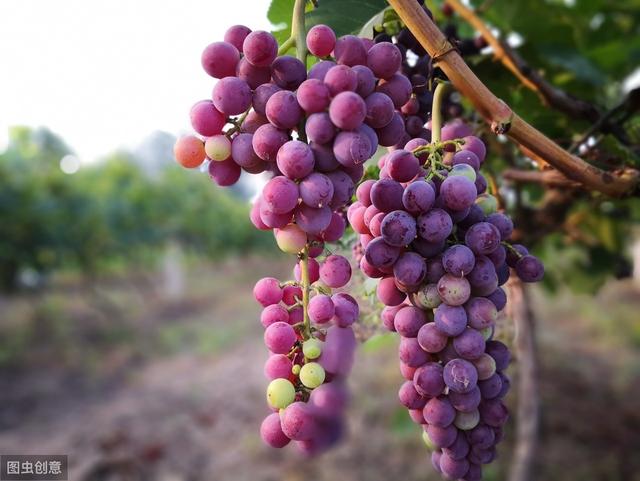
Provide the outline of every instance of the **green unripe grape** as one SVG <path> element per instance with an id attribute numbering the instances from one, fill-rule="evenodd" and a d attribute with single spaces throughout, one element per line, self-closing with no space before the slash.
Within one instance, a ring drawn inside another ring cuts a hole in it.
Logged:
<path id="1" fill-rule="evenodd" d="M 317 339 L 312 338 L 304 342 L 302 346 L 302 350 L 304 355 L 307 359 L 317 359 L 320 355 L 322 351 L 322 342 Z"/>
<path id="2" fill-rule="evenodd" d="M 283 252 L 295 254 L 301 251 L 305 246 L 307 242 L 307 234 L 299 227 L 295 224 L 289 224 L 283 228 L 274 230 L 277 245 Z"/>
<path id="3" fill-rule="evenodd" d="M 477 426 L 480 420 L 480 415 L 477 409 L 470 412 L 457 412 L 456 416 L 454 420 L 454 425 L 460 429 L 464 431 L 470 430 Z"/>
<path id="4" fill-rule="evenodd" d="M 313 389 L 319 386 L 324 382 L 325 378 L 325 372 L 323 367 L 319 364 L 315 362 L 305 364 L 301 369 L 300 374 L 300 380 L 304 386 L 308 388 Z"/>
<path id="5" fill-rule="evenodd" d="M 299 375 L 301 370 L 301 366 L 297 364 L 294 364 L 292 368 L 292 373 L 297 376 Z"/>
<path id="6" fill-rule="evenodd" d="M 422 436 L 424 442 L 429 450 L 432 451 L 436 449 L 436 447 L 435 445 L 429 437 L 427 432 L 425 431 L 423 431 Z"/>
<path id="7" fill-rule="evenodd" d="M 293 384 L 288 379 L 278 378 L 270 382 L 267 389 L 267 401 L 270 406 L 274 408 L 281 409 L 285 408 L 295 400 L 295 389 Z"/>
<path id="8" fill-rule="evenodd" d="M 486 341 L 490 340 L 493 334 L 493 331 L 494 329 L 492 325 L 481 330 L 480 331 L 485 341 Z"/>
<path id="9" fill-rule="evenodd" d="M 496 212 L 498 207 L 497 199 L 493 196 L 489 194 L 482 194 L 476 199 L 475 203 L 480 206 L 486 216 Z"/>
<path id="10" fill-rule="evenodd" d="M 231 143 L 228 138 L 224 135 L 216 135 L 208 138 L 205 142 L 205 152 L 207 156 L 211 159 L 215 161 L 223 161 L 229 158 L 231 154 Z"/>
<path id="11" fill-rule="evenodd" d="M 458 164 L 453 166 L 448 175 L 449 177 L 454 176 L 461 176 L 465 177 L 471 181 L 471 182 L 475 182 L 477 177 L 475 170 L 473 167 L 467 164 Z"/>

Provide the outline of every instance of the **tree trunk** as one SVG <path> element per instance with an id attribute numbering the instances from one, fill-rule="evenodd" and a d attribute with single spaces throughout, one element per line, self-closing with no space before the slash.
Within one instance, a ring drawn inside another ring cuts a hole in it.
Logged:
<path id="1" fill-rule="evenodd" d="M 512 278 L 508 284 L 508 294 L 509 298 L 508 311 L 509 316 L 513 319 L 515 327 L 515 353 L 518 360 L 518 404 L 516 414 L 516 436 L 513 460 L 509 480 L 514 481 L 530 481 L 533 477 L 533 463 L 538 441 L 539 408 L 538 387 L 537 377 L 538 373 L 535 333 L 535 319 L 531 308 L 529 294 L 525 285 L 518 279 Z"/>

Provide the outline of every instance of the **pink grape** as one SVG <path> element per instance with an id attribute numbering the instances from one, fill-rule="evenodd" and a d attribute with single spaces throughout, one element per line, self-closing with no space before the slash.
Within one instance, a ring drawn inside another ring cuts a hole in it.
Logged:
<path id="1" fill-rule="evenodd" d="M 306 38 L 307 49 L 314 55 L 318 57 L 325 57 L 331 54 L 336 44 L 336 36 L 332 29 L 325 25 L 320 24 L 312 27 L 308 32 Z"/>
<path id="2" fill-rule="evenodd" d="M 240 54 L 237 48 L 230 43 L 226 42 L 214 42 L 206 47 L 202 54 L 201 59 L 202 66 L 206 73 L 213 77 L 220 79 L 226 77 L 235 75 L 236 66 L 240 59 Z"/>
<path id="3" fill-rule="evenodd" d="M 271 277 L 267 277 L 259 280 L 255 285 L 253 292 L 255 298 L 264 308 L 270 305 L 279 303 L 282 299 L 282 289 L 278 280 Z"/>
<path id="4" fill-rule="evenodd" d="M 281 378 L 287 379 L 291 376 L 292 364 L 291 360 L 285 354 L 273 354 L 267 360 L 264 367 L 264 375 L 270 380 Z"/>
<path id="5" fill-rule="evenodd" d="M 351 277 L 351 267 L 348 261 L 345 257 L 338 255 L 329 255 L 320 266 L 320 278 L 324 284 L 332 288 L 337 288 L 342 287 L 348 283 Z"/>
<path id="6" fill-rule="evenodd" d="M 266 328 L 264 335 L 264 340 L 265 344 L 271 352 L 278 354 L 287 354 L 293 346 L 296 340 L 296 334 L 293 328 L 289 324 L 282 322 L 277 322 L 270 325 Z"/>
<path id="7" fill-rule="evenodd" d="M 227 115 L 239 115 L 248 109 L 251 104 L 252 95 L 250 87 L 245 81 L 235 77 L 225 77 L 218 81 L 214 87 L 212 97 L 215 107 L 221 112 Z"/>
<path id="8" fill-rule="evenodd" d="M 318 294 L 309 300 L 308 310 L 309 316 L 312 321 L 321 324 L 329 322 L 333 317 L 335 313 L 335 306 L 330 296 L 322 294 Z"/>
<path id="9" fill-rule="evenodd" d="M 270 32 L 260 31 L 254 31 L 247 35 L 244 40 L 242 50 L 247 60 L 252 64 L 259 67 L 265 67 L 270 65 L 276 58 L 278 51 L 278 45 L 276 40 Z"/>
<path id="10" fill-rule="evenodd" d="M 260 319 L 261 323 L 265 328 L 272 324 L 276 322 L 282 322 L 289 323 L 289 315 L 287 309 L 278 304 L 273 304 L 264 308 L 264 310 L 262 311 Z"/>
<path id="11" fill-rule="evenodd" d="M 202 100 L 193 105 L 190 112 L 190 117 L 192 126 L 197 133 L 207 137 L 216 135 L 221 133 L 226 121 L 225 115 L 216 109 L 212 101 L 208 100 Z"/>

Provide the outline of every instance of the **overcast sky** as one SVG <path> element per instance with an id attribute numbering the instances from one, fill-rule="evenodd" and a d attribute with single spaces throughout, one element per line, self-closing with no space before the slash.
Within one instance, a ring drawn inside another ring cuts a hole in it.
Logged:
<path id="1" fill-rule="evenodd" d="M 221 39 L 228 26 L 240 23 L 255 29 L 270 29 L 266 14 L 270 0 L 235 0 L 228 2 L 213 0 L 186 0 L 166 2 L 155 0 L 0 0 L 0 63 L 2 70 L 0 81 L 0 152 L 6 147 L 7 128 L 12 125 L 46 126 L 63 137 L 85 163 L 121 147 L 134 147 L 155 129 L 178 133 L 189 130 L 188 111 L 194 101 L 209 97 L 214 81 L 200 67 L 200 54 L 207 44 Z"/>

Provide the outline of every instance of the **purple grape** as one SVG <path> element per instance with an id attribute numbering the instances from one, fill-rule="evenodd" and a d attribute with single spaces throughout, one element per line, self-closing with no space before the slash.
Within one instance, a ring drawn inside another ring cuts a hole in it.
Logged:
<path id="1" fill-rule="evenodd" d="M 530 254 L 529 253 L 528 249 L 524 246 L 520 244 L 513 244 L 510 249 L 507 249 L 507 255 L 506 260 L 509 267 L 515 268 L 518 261 L 523 257 Z"/>
<path id="2" fill-rule="evenodd" d="M 332 199 L 334 191 L 333 185 L 330 179 L 325 175 L 316 172 L 312 172 L 299 183 L 299 192 L 303 203 L 311 207 L 317 208 L 328 205 Z"/>
<path id="3" fill-rule="evenodd" d="M 326 242 L 335 242 L 340 239 L 343 235 L 345 231 L 346 227 L 346 223 L 344 217 L 340 213 L 334 212 L 332 214 L 331 221 L 329 225 L 322 233 L 322 240 Z M 324 249 L 324 247 L 316 246 L 321 250 L 316 255 L 320 255 Z"/>
<path id="4" fill-rule="evenodd" d="M 435 324 L 440 331 L 449 336 L 456 336 L 463 332 L 467 324 L 467 318 L 464 308 L 457 306 L 450 306 L 446 304 L 442 304 L 437 307 L 434 314 Z"/>
<path id="5" fill-rule="evenodd" d="M 497 370 L 502 371 L 506 369 L 510 361 L 511 356 L 508 347 L 503 343 L 497 340 L 493 340 L 486 343 L 486 351 L 496 362 L 496 366 Z"/>
<path id="6" fill-rule="evenodd" d="M 216 42 L 207 46 L 203 52 L 201 58 L 202 66 L 206 73 L 215 78 L 221 79 L 230 76 L 235 76 L 236 66 L 240 59 L 240 54 L 237 48 L 229 42 Z"/>
<path id="7" fill-rule="evenodd" d="M 348 283 L 351 277 L 351 267 L 348 260 L 344 256 L 334 254 L 327 257 L 321 265 L 320 268 L 320 278 L 325 285 L 332 288 L 337 288 L 342 287 Z"/>
<path id="8" fill-rule="evenodd" d="M 218 111 L 211 100 L 202 100 L 193 105 L 190 111 L 190 118 L 192 126 L 196 132 L 204 136 L 212 136 L 220 134 L 226 122 L 225 115 Z"/>
<path id="9" fill-rule="evenodd" d="M 434 362 L 423 363 L 415 372 L 413 382 L 416 389 L 421 395 L 429 397 L 434 397 L 441 394 L 445 387 L 445 383 L 443 377 L 443 367 Z M 421 349 L 416 339 L 402 338 L 400 344 L 401 348 L 404 342 L 408 343 L 424 354 L 424 357 L 428 359 L 428 354 Z"/>
<path id="10" fill-rule="evenodd" d="M 487 191 L 488 184 L 485 177 L 480 173 L 478 171 L 475 183 L 476 188 L 478 196 L 479 195 L 483 194 Z"/>
<path id="11" fill-rule="evenodd" d="M 345 130 L 353 130 L 359 127 L 364 120 L 366 113 L 366 106 L 362 98 L 357 93 L 345 91 L 336 95 L 329 106 L 329 114 L 332 122 L 339 128 Z"/>
<path id="12" fill-rule="evenodd" d="M 327 330 L 321 356 L 318 360 L 327 373 L 337 376 L 347 376 L 351 370 L 353 364 L 356 345 L 355 335 L 352 329 L 349 327 L 344 328 L 336 326 L 330 326 Z"/>
<path id="13" fill-rule="evenodd" d="M 453 344 L 454 348 L 461 358 L 468 360 L 473 360 L 478 359 L 483 355 L 485 347 L 485 340 L 480 332 L 472 328 L 467 328 L 453 340 Z"/>
<path id="14" fill-rule="evenodd" d="M 276 59 L 278 51 L 278 45 L 274 36 L 268 32 L 262 31 L 254 31 L 247 35 L 247 36 L 244 40 L 242 50 L 247 60 L 256 67 L 267 67 Z"/>
<path id="15" fill-rule="evenodd" d="M 470 227 L 465 236 L 465 244 L 475 253 L 479 255 L 485 255 L 490 253 L 497 249 L 500 244 L 500 232 L 494 225 L 488 222 L 480 222 Z"/>
<path id="16" fill-rule="evenodd" d="M 299 191 L 297 184 L 283 176 L 278 176 L 273 178 L 264 186 L 262 194 L 263 201 L 275 214 L 283 214 L 291 212 L 296 206 L 298 202 Z"/>
<path id="17" fill-rule="evenodd" d="M 241 133 L 233 138 L 231 146 L 231 155 L 235 163 L 246 169 L 252 169 L 263 164 L 263 160 L 258 157 L 253 149 L 252 143 L 253 135 L 246 133 Z"/>
<path id="18" fill-rule="evenodd" d="M 436 257 L 426 259 L 427 267 L 427 274 L 425 278 L 426 282 L 431 283 L 437 283 L 441 277 L 445 274 L 444 268 L 441 261 L 442 260 L 440 256 Z"/>
<path id="19" fill-rule="evenodd" d="M 285 435 L 289 438 L 296 441 L 309 440 L 315 436 L 317 431 L 317 425 L 311 409 L 307 403 L 297 401 L 286 407 L 280 417 L 282 429 Z"/>
<path id="20" fill-rule="evenodd" d="M 401 404 L 410 409 L 422 409 L 426 403 L 426 399 L 416 391 L 413 382 L 409 381 L 405 381 L 402 385 L 399 390 L 398 396 Z"/>
<path id="21" fill-rule="evenodd" d="M 333 152 L 339 163 L 346 167 L 350 167 L 364 162 L 371 156 L 371 143 L 367 136 L 357 132 L 345 131 L 340 131 L 337 135 L 334 141 L 333 148 Z"/>
<path id="22" fill-rule="evenodd" d="M 335 306 L 330 296 L 321 294 L 318 294 L 310 299 L 308 307 L 308 313 L 311 320 L 319 324 L 323 324 L 331 320 L 335 313 Z"/>
<path id="23" fill-rule="evenodd" d="M 335 313 L 334 320 L 337 326 L 342 327 L 347 327 L 356 322 L 359 316 L 359 307 L 357 301 L 347 293 L 342 292 L 335 294 L 331 297 L 332 301 L 335 306 Z"/>
<path id="24" fill-rule="evenodd" d="M 505 405 L 498 399 L 491 399 L 489 400 L 485 400 L 480 403 L 479 410 L 482 421 L 486 424 L 493 427 L 498 427 L 506 423 L 508 416 L 508 411 Z"/>
<path id="25" fill-rule="evenodd" d="M 446 364 L 444 368 L 443 375 L 445 384 L 453 391 L 460 393 L 467 393 L 477 386 L 477 372 L 474 366 L 470 362 L 463 359 L 453 359 Z"/>
<path id="26" fill-rule="evenodd" d="M 331 54 L 335 46 L 336 40 L 336 36 L 331 28 L 323 24 L 319 24 L 312 27 L 307 33 L 306 40 L 307 47 L 312 54 L 318 57 L 325 57 Z"/>
<path id="27" fill-rule="evenodd" d="M 482 353 L 482 355 L 476 359 L 472 361 L 478 372 L 478 380 L 486 380 L 496 373 L 496 364 L 494 359 L 490 355 L 486 353 Z"/>
<path id="28" fill-rule="evenodd" d="M 346 172 L 339 170 L 332 171 L 326 174 L 333 184 L 334 188 L 334 195 L 332 200 L 330 206 L 335 209 L 344 205 L 351 199 L 355 190 L 355 186 L 353 181 Z"/>
<path id="29" fill-rule="evenodd" d="M 292 140 L 285 143 L 279 150 L 277 154 L 277 165 L 281 172 L 287 177 L 294 180 L 298 180 L 303 178 L 310 174 L 313 170 L 314 164 L 314 156 L 309 146 L 305 143 L 296 140 Z"/>
<path id="30" fill-rule="evenodd" d="M 422 310 L 412 306 L 407 306 L 401 308 L 396 314 L 394 320 L 394 325 L 396 332 L 405 337 L 416 337 L 420 328 L 427 322 L 426 314 Z"/>
<path id="31" fill-rule="evenodd" d="M 381 146 L 390 147 L 395 145 L 402 140 L 403 136 L 406 135 L 405 127 L 403 117 L 398 113 L 394 111 L 391 121 L 381 128 L 376 129 L 376 132 L 379 138 L 379 143 Z"/>
<path id="32" fill-rule="evenodd" d="M 495 250 L 486 256 L 492 261 L 496 269 L 500 267 L 506 263 L 506 248 L 501 245 Z"/>
<path id="33" fill-rule="evenodd" d="M 330 95 L 329 90 L 325 84 L 321 81 L 316 79 L 308 79 L 301 83 L 296 93 L 297 99 L 299 104 L 307 114 L 322 112 L 329 106 L 330 100 Z"/>
<path id="34" fill-rule="evenodd" d="M 443 448 L 443 454 L 448 456 L 454 460 L 462 460 L 466 457 L 470 450 L 469 444 L 464 433 L 460 431 L 457 436 L 453 444 L 447 448 Z"/>
<path id="35" fill-rule="evenodd" d="M 544 267 L 541 261 L 537 258 L 531 255 L 525 255 L 516 262 L 515 267 L 516 275 L 524 282 L 539 282 L 544 276 Z"/>
<path id="36" fill-rule="evenodd" d="M 302 118 L 303 112 L 298 102 L 294 93 L 286 90 L 282 90 L 272 94 L 266 103 L 265 110 L 266 116 L 273 125 L 281 129 L 287 130 L 296 127 Z"/>
<path id="37" fill-rule="evenodd" d="M 285 446 L 290 442 L 290 438 L 282 432 L 280 416 L 278 413 L 272 413 L 263 420 L 260 429 L 260 435 L 264 442 L 268 445 L 275 448 L 281 448 Z"/>
<path id="38" fill-rule="evenodd" d="M 253 135 L 252 140 L 252 147 L 257 156 L 263 160 L 275 163 L 278 150 L 290 139 L 286 131 L 278 129 L 270 124 L 260 125 Z"/>
<path id="39" fill-rule="evenodd" d="M 218 185 L 224 187 L 230 186 L 234 184 L 239 180 L 241 173 L 241 167 L 230 158 L 223 161 L 210 162 L 208 168 L 208 172 L 211 179 Z"/>
<path id="40" fill-rule="evenodd" d="M 381 42 L 371 47 L 367 53 L 367 64 L 377 78 L 388 79 L 396 73 L 400 68 L 403 56 L 399 49 L 393 44 L 389 42 Z"/>
<path id="41" fill-rule="evenodd" d="M 288 323 L 282 322 L 277 322 L 270 325 L 266 328 L 264 335 L 264 340 L 265 344 L 271 352 L 278 354 L 287 354 L 291 349 L 297 338 L 294 329 Z"/>
<path id="42" fill-rule="evenodd" d="M 264 116 L 259 114 L 252 109 L 247 115 L 244 120 L 241 126 L 240 131 L 242 133 L 249 133 L 253 134 L 259 127 L 268 123 L 269 123 L 268 119 Z"/>
<path id="43" fill-rule="evenodd" d="M 498 311 L 496 307 L 489 299 L 481 297 L 475 297 L 470 299 L 464 307 L 467 314 L 468 323 L 472 328 L 480 330 L 494 326 L 497 319 Z"/>
<path id="44" fill-rule="evenodd" d="M 396 313 L 405 307 L 401 305 L 399 306 L 385 306 L 382 310 L 380 316 L 383 324 L 390 332 L 395 332 L 394 320 Z"/>
<path id="45" fill-rule="evenodd" d="M 427 212 L 433 206 L 435 199 L 435 193 L 432 186 L 428 183 L 422 180 L 418 180 L 409 184 L 405 189 L 403 194 L 402 201 L 405 209 L 412 214 L 421 214 Z"/>
<path id="46" fill-rule="evenodd" d="M 473 152 L 477 157 L 481 166 L 482 162 L 483 164 L 486 154 L 486 148 L 483 142 L 478 137 L 472 136 L 467 136 L 462 139 L 465 141 L 463 145 L 463 149 Z"/>
<path id="47" fill-rule="evenodd" d="M 330 68 L 326 73 L 324 78 L 324 82 L 331 96 L 337 96 L 339 93 L 348 91 L 355 92 L 358 86 L 358 75 L 356 71 L 345 65 L 338 65 Z"/>
<path id="48" fill-rule="evenodd" d="M 485 296 L 491 294 L 498 286 L 498 281 L 496 272 L 492 262 L 486 256 L 478 256 L 473 270 L 468 274 L 467 278 L 471 286 L 473 294 L 477 296 Z"/>
<path id="49" fill-rule="evenodd" d="M 267 102 L 272 95 L 282 89 L 276 85 L 272 83 L 266 83 L 257 87 L 253 93 L 252 102 L 253 107 L 256 112 L 263 116 L 266 116 L 266 106 Z"/>
<path id="50" fill-rule="evenodd" d="M 337 65 L 334 61 L 324 60 L 315 64 L 309 71 L 307 75 L 308 79 L 314 78 L 323 81 L 325 80 L 327 72 L 333 67 Z"/>
<path id="51" fill-rule="evenodd" d="M 349 393 L 346 387 L 342 382 L 336 381 L 332 382 L 326 383 L 312 390 L 308 403 L 318 417 L 328 418 L 334 418 L 340 415 L 346 408 L 349 402 Z"/>
<path id="52" fill-rule="evenodd" d="M 446 272 L 457 277 L 462 277 L 470 272 L 475 265 L 475 255 L 469 248 L 463 245 L 454 245 L 446 250 L 443 255 L 442 263 Z"/>
<path id="53" fill-rule="evenodd" d="M 406 295 L 398 289 L 395 283 L 395 279 L 392 277 L 385 277 L 379 281 L 376 292 L 379 300 L 384 304 L 390 306 L 395 306 L 403 303 L 406 299 Z"/>
<path id="54" fill-rule="evenodd" d="M 251 33 L 251 29 L 243 25 L 234 25 L 227 29 L 224 35 L 224 41 L 230 43 L 240 51 L 244 50 L 243 49 L 243 43 L 245 38 Z"/>
<path id="55" fill-rule="evenodd" d="M 268 84 L 271 79 L 271 69 L 268 67 L 257 67 L 253 65 L 244 58 L 243 57 L 237 65 L 236 76 L 247 83 L 253 91 L 263 84 Z"/>
<path id="56" fill-rule="evenodd" d="M 440 449 L 448 447 L 452 445 L 456 439 L 458 434 L 458 429 L 454 425 L 450 425 L 444 428 L 438 426 L 432 425 L 427 425 L 426 429 L 429 439 Z"/>
<path id="57" fill-rule="evenodd" d="M 508 266 L 505 263 L 496 268 L 496 273 L 498 281 L 498 286 L 502 286 L 503 285 L 507 282 L 510 277 L 510 270 Z"/>
<path id="58" fill-rule="evenodd" d="M 381 231 L 382 237 L 387 244 L 398 247 L 402 247 L 408 245 L 416 237 L 416 223 L 413 217 L 403 210 L 396 210 L 387 214 L 384 218 L 381 225 Z"/>
<path id="59" fill-rule="evenodd" d="M 418 333 L 417 338 L 418 342 L 422 349 L 429 353 L 437 353 L 441 351 L 446 347 L 448 338 L 446 334 L 439 330 L 433 322 L 429 322 L 421 327 Z"/>
<path id="60" fill-rule="evenodd" d="M 374 129 L 369 126 L 365 124 L 361 124 L 356 131 L 360 134 L 364 135 L 368 138 L 371 146 L 371 151 L 370 149 L 369 157 L 371 157 L 376 153 L 378 145 L 378 137 Z M 358 182 L 362 175 L 362 174 L 358 178 Z"/>
<path id="61" fill-rule="evenodd" d="M 495 437 L 493 429 L 485 424 L 480 424 L 468 432 L 467 433 L 467 438 L 470 444 L 474 447 L 481 449 L 485 449 L 489 448 L 494 445 Z"/>
<path id="62" fill-rule="evenodd" d="M 475 204 L 470 207 L 469 212 L 465 218 L 458 223 L 458 226 L 467 229 L 476 223 L 484 221 L 485 217 L 484 213 L 482 209 L 479 205 Z"/>
<path id="63" fill-rule="evenodd" d="M 426 274 L 426 264 L 423 257 L 418 254 L 411 252 L 405 252 L 398 258 L 393 267 L 393 273 L 398 281 L 407 286 L 419 286 L 423 280 Z"/>
<path id="64" fill-rule="evenodd" d="M 353 35 L 346 35 L 337 39 L 334 49 L 334 57 L 339 64 L 350 66 L 361 65 L 366 65 L 367 53 L 361 39 Z"/>
<path id="65" fill-rule="evenodd" d="M 315 142 L 311 142 L 310 147 L 313 153 L 315 160 L 315 169 L 321 172 L 328 173 L 336 170 L 336 168 L 340 165 L 335 158 L 331 145 L 323 145 Z M 343 172 L 340 173 L 345 175 L 345 177 L 349 177 Z"/>
<path id="66" fill-rule="evenodd" d="M 418 237 L 411 244 L 415 251 L 424 257 L 429 258 L 440 254 L 444 249 L 445 245 L 444 241 L 434 243 L 430 242 Z"/>
<path id="67" fill-rule="evenodd" d="M 282 88 L 288 90 L 295 90 L 306 80 L 306 67 L 298 58 L 291 56 L 280 56 L 275 59 L 271 65 L 271 73 L 273 82 Z"/>
<path id="68" fill-rule="evenodd" d="M 357 77 L 357 84 L 355 92 L 363 98 L 365 98 L 373 92 L 375 88 L 376 80 L 372 72 L 368 67 L 361 65 L 357 65 L 352 67 L 352 71 L 356 73 Z"/>
<path id="69" fill-rule="evenodd" d="M 497 396 L 499 398 L 504 398 L 508 392 L 510 388 L 511 382 L 510 384 L 510 379 L 507 375 L 502 372 L 498 372 L 497 374 L 499 375 L 502 383 L 502 387 L 500 391 Z"/>
<path id="70" fill-rule="evenodd" d="M 468 413 L 477 409 L 481 401 L 481 391 L 477 385 L 467 393 L 459 393 L 452 390 L 449 393 L 449 399 L 456 410 L 462 412 Z"/>
<path id="71" fill-rule="evenodd" d="M 305 232 L 309 234 L 318 235 L 328 227 L 331 221 L 332 213 L 331 209 L 326 206 L 318 208 L 309 207 L 305 204 L 299 204 L 294 215 L 296 224 Z"/>
<path id="72" fill-rule="evenodd" d="M 219 80 L 214 87 L 212 95 L 212 100 L 217 110 L 227 115 L 238 115 L 246 111 L 251 105 L 252 96 L 250 86 L 244 81 L 234 76 L 232 77 L 226 77 Z"/>
<path id="73" fill-rule="evenodd" d="M 490 377 L 486 380 L 478 380 L 478 386 L 483 399 L 492 399 L 498 396 L 501 392 L 503 385 L 500 375 L 496 373 Z"/>
<path id="74" fill-rule="evenodd" d="M 370 194 L 372 204 L 381 211 L 386 213 L 397 210 L 403 210 L 402 197 L 404 189 L 400 183 L 391 179 L 381 179 L 372 186 Z"/>
<path id="75" fill-rule="evenodd" d="M 307 119 L 305 126 L 306 133 L 309 140 L 312 142 L 320 144 L 326 144 L 332 141 L 336 134 L 336 129 L 331 121 L 328 113 L 324 112 L 318 112 L 310 115 Z"/>
<path id="76" fill-rule="evenodd" d="M 514 226 L 512 220 L 506 215 L 502 213 L 493 213 L 487 217 L 486 221 L 494 225 L 498 230 L 500 234 L 501 240 L 505 241 L 510 238 L 510 237 L 513 232 Z"/>
<path id="77" fill-rule="evenodd" d="M 501 311 L 506 305 L 507 300 L 505 291 L 499 287 L 490 294 L 485 297 L 492 302 L 495 306 L 498 311 Z"/>
<path id="78" fill-rule="evenodd" d="M 431 425 L 435 425 L 443 428 L 452 424 L 457 413 L 446 396 L 432 397 L 426 404 L 423 410 L 424 419 Z"/>
<path id="79" fill-rule="evenodd" d="M 439 297 L 450 306 L 462 306 L 469 299 L 471 290 L 468 279 L 456 277 L 450 274 L 446 274 L 441 277 L 437 284 Z"/>
<path id="80" fill-rule="evenodd" d="M 443 209 L 433 209 L 421 215 L 417 218 L 417 232 L 420 237 L 430 242 L 435 243 L 444 241 L 451 233 L 453 225 L 451 218 Z"/>
<path id="81" fill-rule="evenodd" d="M 375 92 L 365 98 L 366 112 L 365 122 L 376 130 L 384 127 L 390 123 L 394 115 L 394 106 L 392 100 L 385 94 L 379 92 Z"/>
<path id="82" fill-rule="evenodd" d="M 391 178 L 399 182 L 407 182 L 413 179 L 417 175 L 419 167 L 417 159 L 411 152 L 404 150 L 397 150 L 388 154 L 387 160 L 385 165 Z"/>
<path id="83" fill-rule="evenodd" d="M 446 207 L 454 211 L 460 211 L 469 208 L 475 201 L 477 194 L 476 188 L 473 182 L 467 178 L 462 176 L 450 176 L 443 181 L 440 190 L 440 194 Z"/>
<path id="84" fill-rule="evenodd" d="M 396 109 L 400 109 L 409 99 L 411 96 L 413 88 L 409 79 L 406 76 L 396 73 L 387 79 L 380 80 L 376 90 L 389 96 L 391 99 Z"/>
<path id="85" fill-rule="evenodd" d="M 267 360 L 264 367 L 264 375 L 270 380 L 281 378 L 287 379 L 290 377 L 292 368 L 292 361 L 284 354 L 273 354 Z"/>
<path id="86" fill-rule="evenodd" d="M 475 153 L 469 150 L 460 150 L 454 154 L 452 161 L 452 165 L 456 165 L 463 164 L 469 165 L 475 169 L 476 173 L 480 168 L 480 162 L 478 158 Z"/>

